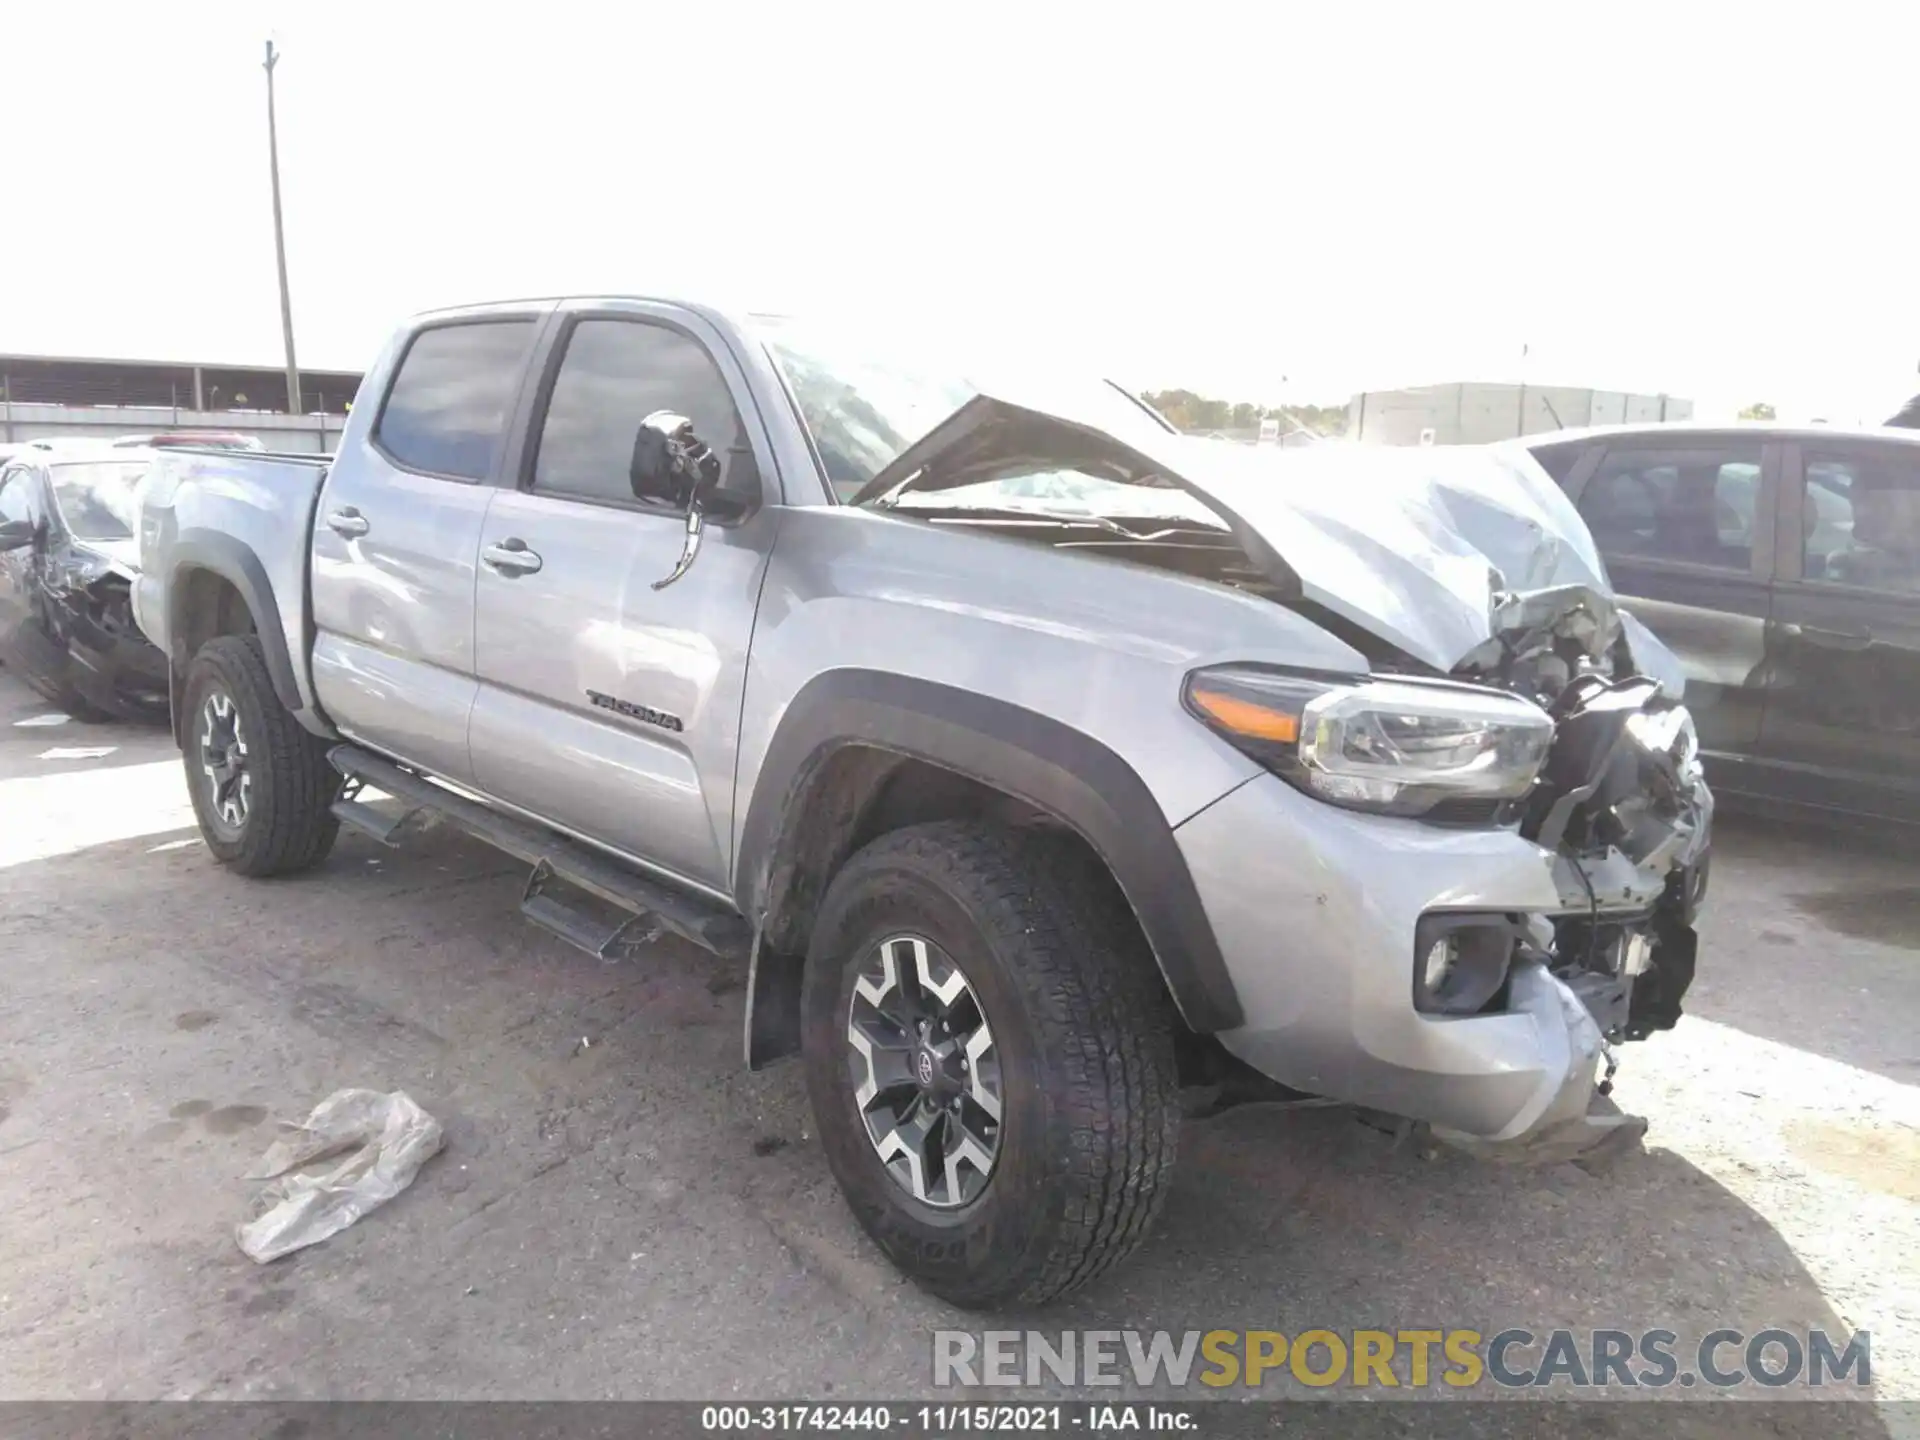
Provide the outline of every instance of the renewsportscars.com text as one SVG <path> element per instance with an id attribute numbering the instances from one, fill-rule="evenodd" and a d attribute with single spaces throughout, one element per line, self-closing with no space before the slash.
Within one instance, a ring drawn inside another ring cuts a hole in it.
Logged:
<path id="1" fill-rule="evenodd" d="M 933 1339 L 934 1386 L 1249 1387 L 1294 1382 L 1311 1387 L 1407 1387 L 1597 1388 L 1871 1386 L 1870 1333 L 1860 1330 L 1837 1339 L 1822 1331 L 1717 1329 L 1686 1342 L 1673 1330 L 1499 1330 L 1413 1328 L 1281 1331 L 935 1331 Z"/>

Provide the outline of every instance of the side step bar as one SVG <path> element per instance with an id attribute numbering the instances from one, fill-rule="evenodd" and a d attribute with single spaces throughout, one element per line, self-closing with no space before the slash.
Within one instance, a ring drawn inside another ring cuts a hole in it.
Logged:
<path id="1" fill-rule="evenodd" d="M 338 745 L 329 752 L 329 763 L 350 782 L 361 782 L 395 797 L 409 808 L 396 820 L 347 795 L 331 807 L 342 823 L 387 845 L 426 821 L 441 819 L 534 867 L 522 899 L 523 915 L 563 939 L 603 959 L 613 959 L 668 932 L 726 958 L 747 959 L 751 946 L 751 927 L 743 917 L 704 897 L 692 895 L 635 872 L 595 850 L 541 826 L 460 796 L 353 745 Z M 613 924 L 562 898 L 556 881 L 578 889 L 628 914 Z"/>

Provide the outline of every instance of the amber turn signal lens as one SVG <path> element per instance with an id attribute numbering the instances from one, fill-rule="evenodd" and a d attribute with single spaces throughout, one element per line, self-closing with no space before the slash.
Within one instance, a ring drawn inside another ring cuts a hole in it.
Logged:
<path id="1" fill-rule="evenodd" d="M 1293 743 L 1299 738 L 1299 719 L 1297 715 L 1263 706 L 1222 692 L 1196 687 L 1190 692 L 1192 703 L 1229 731 L 1252 738 L 1283 743 Z"/>

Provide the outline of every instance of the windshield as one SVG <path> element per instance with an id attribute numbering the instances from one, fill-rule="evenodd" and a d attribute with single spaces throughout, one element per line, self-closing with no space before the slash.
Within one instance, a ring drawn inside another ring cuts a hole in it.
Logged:
<path id="1" fill-rule="evenodd" d="M 131 539 L 137 532 L 138 518 L 136 486 L 148 466 L 146 461 L 55 464 L 49 469 L 57 507 L 69 532 L 79 540 L 107 541 Z"/>
<path id="2" fill-rule="evenodd" d="M 919 363 L 904 349 L 868 343 L 788 321 L 759 321 L 770 352 L 786 377 L 832 488 L 844 503 L 905 451 L 983 390 L 976 371 L 954 362 Z M 949 507 L 1061 506 L 1076 509 L 1123 507 L 1129 486 L 1074 472 L 1026 474 L 921 496 L 909 491 L 898 497 L 900 506 L 933 505 Z M 1070 404 L 1064 413 L 1085 416 L 1121 434 L 1141 426 L 1163 434 L 1166 428 L 1153 411 L 1116 385 L 1094 378 L 1047 375 L 1044 380 L 998 384 L 996 395 L 1061 397 Z"/>

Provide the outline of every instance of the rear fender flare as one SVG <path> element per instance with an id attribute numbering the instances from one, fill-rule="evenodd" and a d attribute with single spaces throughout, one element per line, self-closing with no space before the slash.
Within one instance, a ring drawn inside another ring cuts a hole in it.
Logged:
<path id="1" fill-rule="evenodd" d="M 287 646 L 274 590 L 259 560 L 238 539 L 215 531 L 183 531 L 171 548 L 173 567 L 168 583 L 166 604 L 169 668 L 174 677 L 173 688 L 177 693 L 193 656 L 184 652 L 185 645 L 176 622 L 189 575 L 196 571 L 208 572 L 234 586 L 248 611 L 263 648 L 275 694 L 290 713 L 299 716 L 305 708 Z"/>

